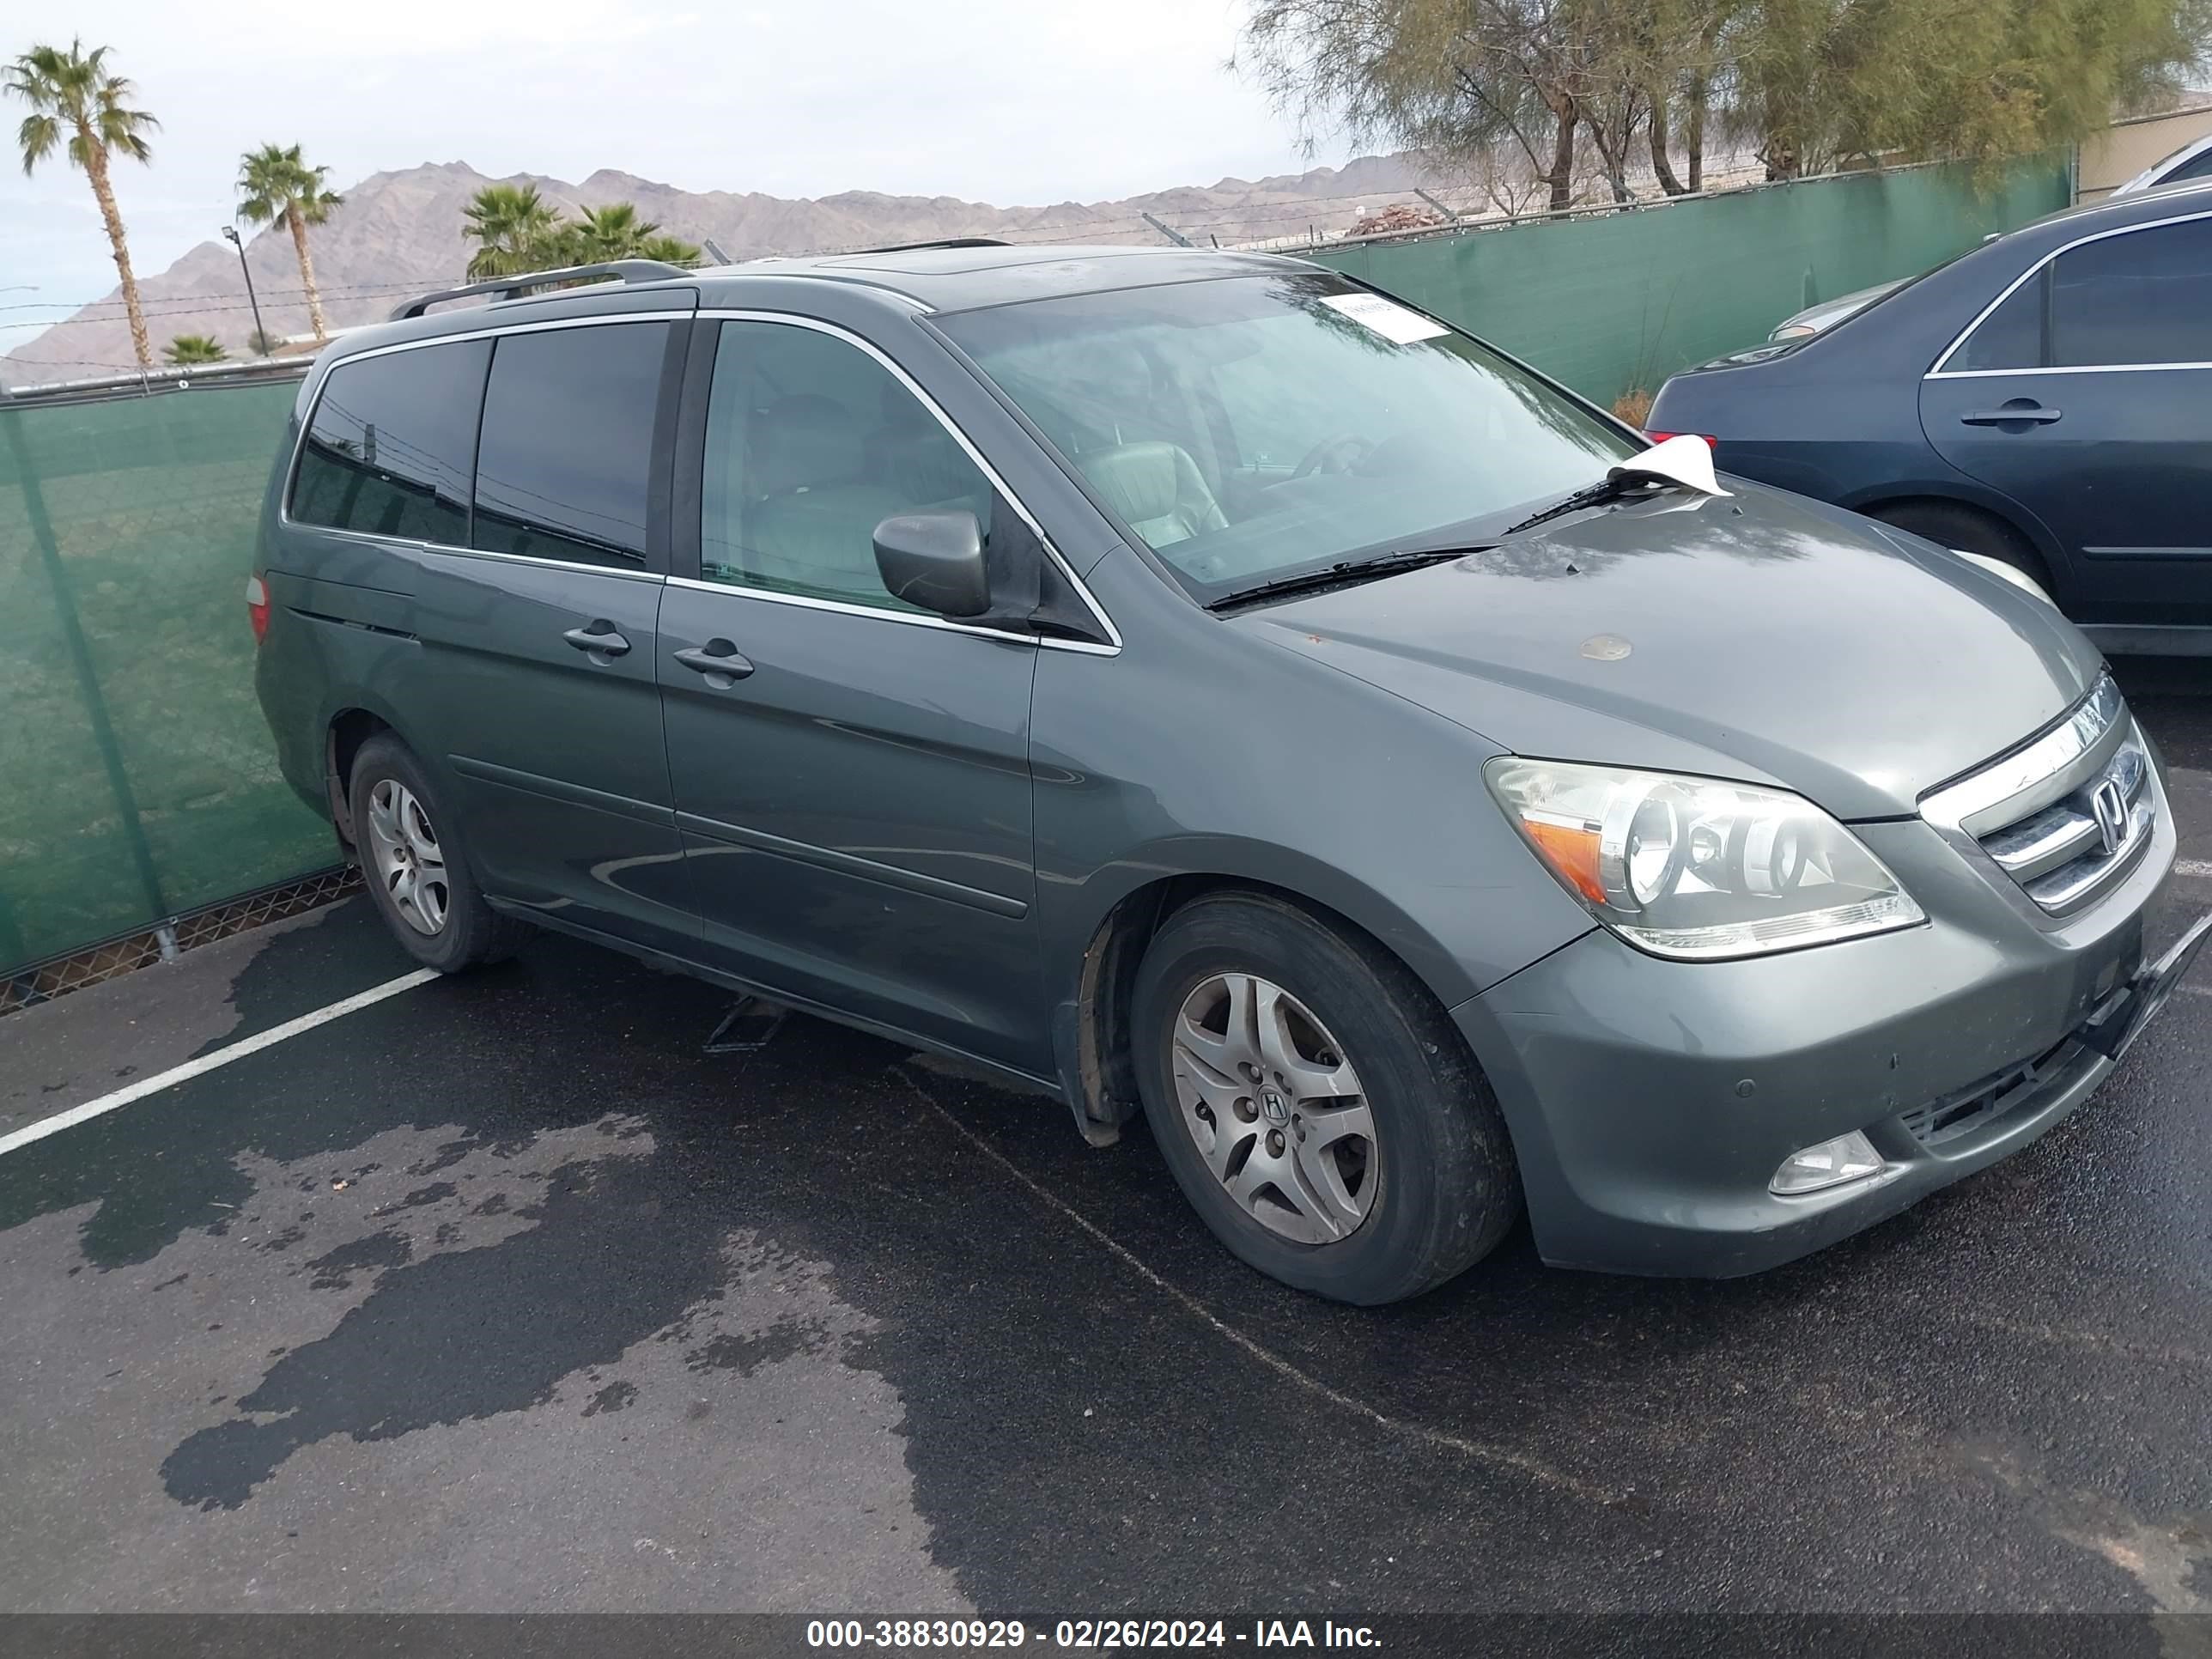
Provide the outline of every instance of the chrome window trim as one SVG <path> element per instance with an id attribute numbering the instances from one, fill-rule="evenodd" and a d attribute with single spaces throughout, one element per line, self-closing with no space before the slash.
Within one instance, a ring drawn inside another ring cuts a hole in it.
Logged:
<path id="1" fill-rule="evenodd" d="M 382 548 L 399 547 L 662 582 L 719 592 L 743 592 L 771 600 L 1003 639 L 1025 639 L 1041 647 L 1102 656 L 1118 656 L 1124 642 L 1110 617 L 1017 494 L 947 414 L 903 368 L 878 348 L 850 330 L 799 313 L 726 307 L 641 312 L 499 324 L 462 332 L 437 334 L 372 347 L 318 363 L 303 390 L 307 409 L 299 426 L 278 505 L 279 527 L 307 530 Z M 945 428 L 1026 525 L 1107 637 L 1108 643 L 1018 635 L 927 615 L 823 600 L 726 583 L 474 549 L 294 520 L 289 506 L 304 443 L 329 376 L 344 364 L 391 354 L 515 333 L 653 321 L 685 321 L 696 319 L 760 321 L 809 328 L 852 343 L 887 369 Z"/>
<path id="2" fill-rule="evenodd" d="M 2106 229 L 2085 235 L 2050 252 L 2013 280 L 1973 318 L 1943 351 L 1923 380 L 1944 380 L 2072 373 L 2104 373 L 2212 367 L 2191 363 L 2076 366 L 2069 368 L 1949 370 L 1945 366 L 1978 328 L 2020 288 L 2063 256 L 2079 248 L 2102 240 L 2212 218 L 2212 210 L 2204 210 Z"/>
<path id="3" fill-rule="evenodd" d="M 892 374 L 951 437 L 1022 520 L 1107 637 L 1108 644 L 1037 638 L 1040 647 L 1108 655 L 1119 654 L 1123 641 L 1110 617 L 1017 494 L 956 422 L 902 366 L 873 343 L 843 326 L 797 313 L 727 307 L 703 307 L 695 314 L 699 319 L 753 322 L 801 327 L 836 338 L 856 347 Z M 811 601 L 865 615 L 922 623 L 1002 638 L 1008 636 L 1003 630 L 975 628 L 945 619 L 829 601 Z M 776 600 L 804 599 L 732 583 L 702 582 L 699 585 L 719 591 L 760 593 Z M 687 586 L 693 578 L 671 578 Z"/>
<path id="4" fill-rule="evenodd" d="M 657 572 L 461 547 L 425 538 L 382 535 L 319 525 L 302 524 L 298 528 L 384 551 L 396 550 L 441 555 L 574 571 L 641 582 L 659 583 L 668 580 Z M 270 568 L 288 574 L 282 565 Z M 313 577 L 307 580 L 335 580 Z"/>
<path id="5" fill-rule="evenodd" d="M 425 552 L 609 576 L 635 581 L 662 583 L 667 580 L 663 574 L 648 570 L 634 570 L 617 566 L 562 560 L 488 550 L 457 547 L 441 543 L 423 541 L 414 544 Z"/>
<path id="6" fill-rule="evenodd" d="M 906 611 L 776 591 L 740 584 L 672 575 L 664 580 L 668 586 L 915 625 L 983 637 L 1030 647 L 1107 656 L 1119 655 L 1120 647 L 1091 641 L 1060 640 L 957 622 L 927 612 Z"/>
<path id="7" fill-rule="evenodd" d="M 2039 368 L 2010 368 L 1959 370 L 1926 375 L 1923 379 L 1948 380 L 2005 377 L 2155 373 L 2212 369 L 2212 361 L 2164 363 L 2063 366 Z"/>

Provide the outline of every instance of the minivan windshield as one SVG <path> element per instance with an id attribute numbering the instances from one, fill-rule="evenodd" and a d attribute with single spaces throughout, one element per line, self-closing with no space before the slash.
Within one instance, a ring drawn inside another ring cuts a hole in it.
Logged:
<path id="1" fill-rule="evenodd" d="M 1471 338 L 1330 273 L 1289 271 L 1024 301 L 935 319 L 1032 422 L 1101 498 L 1204 603 L 1217 604 L 1266 584 L 1422 549 L 1480 542 L 1563 495 L 1593 483 L 1640 447 L 1614 427 Z"/>

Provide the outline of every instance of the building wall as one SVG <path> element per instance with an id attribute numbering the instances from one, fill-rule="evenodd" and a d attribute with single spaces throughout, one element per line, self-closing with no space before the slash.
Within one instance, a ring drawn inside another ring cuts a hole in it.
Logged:
<path id="1" fill-rule="evenodd" d="M 2077 189 L 2078 200 L 2095 201 L 2189 143 L 2212 135 L 2212 101 L 2199 106 L 2170 114 L 2123 122 L 2087 140 L 2081 147 Z"/>

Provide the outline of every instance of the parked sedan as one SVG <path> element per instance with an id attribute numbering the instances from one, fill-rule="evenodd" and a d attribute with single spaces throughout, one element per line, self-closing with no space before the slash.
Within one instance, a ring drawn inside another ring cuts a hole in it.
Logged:
<path id="1" fill-rule="evenodd" d="M 1878 283 L 1806 307 L 1777 325 L 1768 337 L 1773 342 L 1796 341 L 1823 332 L 1905 285 L 1911 278 Z M 2107 199 L 2134 196 L 2169 185 L 2212 179 L 2212 136 L 2186 143 L 2113 190 Z"/>
<path id="2" fill-rule="evenodd" d="M 1649 416 L 1654 430 L 1706 435 L 1723 470 L 1852 508 L 1949 547 L 1999 559 L 2032 578 L 2106 649 L 2212 653 L 2212 181 L 2113 199 L 2061 213 L 1968 252 L 1831 330 L 1801 343 L 1759 346 L 1671 379 Z"/>

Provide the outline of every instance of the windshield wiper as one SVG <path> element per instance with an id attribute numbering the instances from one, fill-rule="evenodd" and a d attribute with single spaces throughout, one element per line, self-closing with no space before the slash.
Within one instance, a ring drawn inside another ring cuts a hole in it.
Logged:
<path id="1" fill-rule="evenodd" d="M 1215 612 L 1270 599 L 1363 582 L 1459 559 L 1473 552 L 1486 550 L 1491 544 L 1393 552 L 1363 559 L 1341 561 L 1323 568 L 1275 578 L 1208 602 L 1206 608 Z"/>
<path id="2" fill-rule="evenodd" d="M 1662 481 L 1648 474 L 1617 474 L 1575 491 L 1499 532 L 1502 539 L 1575 512 L 1605 504 L 1632 493 L 1654 489 Z"/>

